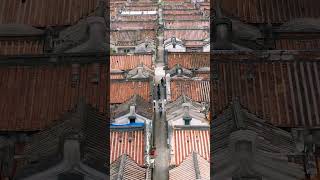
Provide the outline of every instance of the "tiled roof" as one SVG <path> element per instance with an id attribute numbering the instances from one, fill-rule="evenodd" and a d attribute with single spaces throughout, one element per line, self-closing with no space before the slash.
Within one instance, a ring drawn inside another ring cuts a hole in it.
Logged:
<path id="1" fill-rule="evenodd" d="M 205 17 L 202 15 L 196 15 L 192 14 L 186 15 L 176 15 L 170 14 L 167 14 L 163 15 L 163 18 L 166 20 L 205 20 Z"/>
<path id="2" fill-rule="evenodd" d="M 210 67 L 210 53 L 179 53 L 173 52 L 175 53 L 168 53 L 167 59 L 168 67 L 169 69 L 173 68 L 176 64 L 180 64 L 183 67 L 189 69 L 205 67 Z"/>
<path id="3" fill-rule="evenodd" d="M 209 32 L 206 30 L 165 30 L 164 33 L 164 39 L 169 39 L 167 38 L 175 37 L 182 40 L 203 40 L 208 38 L 209 36 Z"/>
<path id="4" fill-rule="evenodd" d="M 19 38 L 21 39 L 12 39 L 0 40 L 0 55 L 13 55 L 32 54 L 42 54 L 43 52 L 44 44 L 43 40 L 36 39 L 32 39 L 24 38 L 25 39 Z"/>
<path id="5" fill-rule="evenodd" d="M 171 93 L 171 101 L 173 101 L 179 97 L 183 94 L 187 95 L 189 97 L 193 100 L 199 102 L 209 102 L 210 100 L 210 81 L 208 80 L 200 80 L 182 79 L 172 79 L 170 83 Z"/>
<path id="6" fill-rule="evenodd" d="M 117 17 L 117 20 L 126 21 L 153 21 L 157 19 L 157 15 L 121 15 Z"/>
<path id="7" fill-rule="evenodd" d="M 169 180 L 182 180 L 180 179 L 189 180 L 193 180 L 198 179 L 209 180 L 210 178 L 210 166 L 209 162 L 196 153 L 192 153 L 177 167 L 173 169 L 169 170 Z"/>
<path id="8" fill-rule="evenodd" d="M 211 137 L 212 143 L 210 147 L 212 151 L 211 167 L 211 171 L 216 172 L 212 176 L 217 179 L 229 179 L 233 176 L 238 176 L 243 173 L 236 171 L 242 167 L 249 167 L 244 169 L 256 172 L 261 177 L 271 177 L 279 179 L 275 177 L 283 177 L 283 179 L 294 179 L 299 180 L 304 178 L 303 166 L 291 163 L 288 162 L 287 156 L 295 152 L 296 148 L 294 141 L 290 133 L 267 123 L 263 120 L 248 112 L 241 107 L 238 100 L 235 99 L 229 108 L 212 120 L 211 128 L 212 130 Z M 267 172 L 257 167 L 262 167 L 271 168 Z M 242 151 L 237 151 L 238 147 L 247 147 L 242 149 Z M 246 166 L 249 162 L 253 166 Z"/>
<path id="9" fill-rule="evenodd" d="M 110 72 L 110 79 L 125 79 L 125 73 L 123 72 L 119 73 L 121 72 L 117 73 L 114 73 Z"/>
<path id="10" fill-rule="evenodd" d="M 163 7 L 164 10 L 174 9 L 178 9 L 182 10 L 185 9 L 183 10 L 190 9 L 195 9 L 195 6 L 193 4 L 189 3 L 170 3 L 166 2 Z"/>
<path id="11" fill-rule="evenodd" d="M 151 69 L 152 69 L 152 55 L 150 54 L 137 54 L 133 55 L 111 55 L 110 58 L 110 69 L 126 70 L 130 70 L 135 68 L 139 65 L 142 64 L 146 66 Z"/>
<path id="12" fill-rule="evenodd" d="M 147 118 L 151 120 L 153 116 L 153 108 L 152 103 L 145 100 L 141 97 L 138 95 L 136 95 L 134 96 L 126 102 L 122 104 L 118 105 L 114 105 L 111 108 L 110 114 L 111 118 L 112 119 L 125 115 L 130 112 L 130 107 L 131 105 L 135 105 L 135 113 L 142 116 Z"/>
<path id="13" fill-rule="evenodd" d="M 26 66 L 21 65 L 5 66 L 0 66 L 0 92 L 3 96 L 0 99 L 0 114 L 3 119 L 0 124 L 0 130 L 7 131 L 15 131 L 38 130 L 50 125 L 53 121 L 58 120 L 60 116 L 75 106 L 80 97 L 85 97 L 87 103 L 91 104 L 96 107 L 102 112 L 106 112 L 107 92 L 106 90 L 108 79 L 105 75 L 108 73 L 107 68 L 104 64 L 100 64 L 98 69 L 96 65 L 88 64 L 83 64 L 78 67 L 72 67 L 71 64 L 42 65 Z M 98 82 L 95 81 L 96 74 L 98 77 Z M 48 61 L 41 58 L 42 62 Z"/>
<path id="14" fill-rule="evenodd" d="M 197 41 L 187 40 L 189 41 L 184 41 L 184 45 L 187 47 L 191 47 L 189 48 L 194 47 L 200 48 L 206 45 L 207 44 L 209 43 L 206 41 L 205 41 L 197 40 L 199 41 L 195 40 Z"/>
<path id="15" fill-rule="evenodd" d="M 159 8 L 155 5 L 138 6 L 129 5 L 130 6 L 126 6 L 125 10 L 128 11 L 157 11 L 158 9 Z"/>
<path id="16" fill-rule="evenodd" d="M 191 9 L 185 10 L 187 9 L 179 10 L 175 10 L 169 9 L 171 10 L 164 10 L 163 13 L 165 15 L 170 15 L 168 14 L 177 15 L 195 15 L 201 13 L 196 9 Z"/>
<path id="17" fill-rule="evenodd" d="M 143 41 L 147 39 L 155 39 L 156 35 L 156 32 L 153 30 L 122 30 L 118 31 L 111 31 L 110 36 L 110 41 L 112 42 L 116 42 L 116 45 L 118 41 L 123 42 L 128 42 L 129 44 L 133 44 L 129 42 L 139 41 Z"/>
<path id="18" fill-rule="evenodd" d="M 147 180 L 151 179 L 151 174 L 150 169 L 143 168 L 136 164 L 131 158 L 126 155 L 122 155 L 122 156 L 118 158 L 118 160 L 111 164 L 110 169 L 110 180 L 116 180 L 120 179 L 127 180 L 136 179 L 143 180 Z"/>
<path id="19" fill-rule="evenodd" d="M 116 104 L 123 103 L 130 99 L 133 95 L 137 94 L 143 98 L 147 101 L 151 101 L 151 83 L 147 80 L 137 80 L 133 81 L 117 80 L 111 80 L 110 87 L 110 103 L 112 104 Z"/>
<path id="20" fill-rule="evenodd" d="M 203 28 L 204 26 L 208 26 L 208 27 L 210 26 L 209 21 L 201 20 L 186 20 L 176 21 L 172 21 L 166 20 L 168 21 L 164 21 L 164 24 L 166 28 L 172 28 L 176 29 L 183 28 Z"/>
<path id="21" fill-rule="evenodd" d="M 195 129 L 189 128 L 185 128 L 181 127 L 183 128 L 175 129 L 173 131 L 172 142 L 171 146 L 174 154 L 172 159 L 171 160 L 171 164 L 178 166 L 190 155 L 193 153 L 191 152 L 196 152 L 206 160 L 209 161 L 210 157 L 210 133 L 209 128 L 201 129 L 193 128 Z"/>
<path id="22" fill-rule="evenodd" d="M 245 129 L 255 131 L 259 137 L 259 141 L 261 141 L 258 146 L 260 148 L 266 151 L 270 151 L 274 153 L 278 153 L 289 154 L 295 151 L 295 146 L 294 141 L 290 134 L 287 132 L 269 124 L 262 119 L 259 118 L 250 112 L 246 110 L 244 106 L 239 103 L 239 101 L 234 101 L 228 104 L 228 108 L 227 108 L 221 113 L 212 119 L 211 125 L 212 131 L 211 135 L 212 141 L 211 148 L 213 154 L 219 152 L 225 151 L 230 142 L 229 137 L 231 133 L 240 129 Z M 274 140 L 277 139 L 277 142 Z"/>
<path id="23" fill-rule="evenodd" d="M 97 0 L 67 0 L 69 1 L 61 0 L 57 0 L 53 1 L 49 0 L 44 0 L 40 1 L 36 0 L 26 0 L 20 1 L 4 0 L 0 0 L 0 24 L 28 24 L 37 27 L 57 26 L 70 25 L 74 24 L 80 19 L 87 16 L 94 11 L 97 5 Z"/>
<path id="24" fill-rule="evenodd" d="M 102 172 L 106 174 L 105 164 L 108 158 L 108 154 L 106 149 L 107 145 L 106 139 L 109 135 L 105 132 L 105 128 L 107 125 L 107 121 L 105 116 L 97 111 L 96 109 L 84 104 L 78 103 L 78 109 L 74 109 L 70 112 L 63 115 L 59 122 L 55 123 L 50 127 L 32 136 L 31 142 L 27 144 L 23 153 L 25 164 L 21 165 L 16 176 L 20 178 L 27 177 L 46 170 L 52 167 L 63 160 L 63 143 L 66 139 L 64 138 L 70 138 L 70 134 L 76 132 L 82 135 L 83 141 L 79 140 L 82 146 L 80 161 L 94 169 Z M 36 163 L 29 163 L 34 162 Z"/>
<path id="25" fill-rule="evenodd" d="M 195 77 L 198 77 L 203 79 L 210 80 L 210 72 L 202 72 L 198 71 L 200 72 L 193 72 Z"/>
<path id="26" fill-rule="evenodd" d="M 297 18 L 316 17 L 314 18 L 320 17 L 320 13 L 318 9 L 320 5 L 318 0 L 302 0 L 290 1 L 268 0 L 249 0 L 245 1 L 239 0 L 233 1 L 235 0 L 226 0 L 222 2 L 222 6 L 223 12 L 227 15 L 240 18 L 240 20 L 250 23 L 281 23 Z"/>
<path id="27" fill-rule="evenodd" d="M 147 29 L 155 29 L 156 27 L 156 26 L 155 22 L 151 22 L 147 21 L 143 22 L 143 21 L 138 22 L 132 21 L 118 21 L 114 22 L 110 22 L 111 30 L 119 29 L 120 30 L 130 30 Z"/>
<path id="28" fill-rule="evenodd" d="M 281 39 L 275 40 L 275 49 L 284 50 L 313 50 L 320 49 L 320 36 L 319 38 L 311 39 Z"/>
<path id="29" fill-rule="evenodd" d="M 128 129 L 114 128 L 110 128 L 110 164 L 111 164 L 115 161 L 121 156 L 126 154 L 127 155 L 136 162 L 139 166 L 143 166 L 144 164 L 144 155 L 145 145 L 144 141 L 145 137 L 143 128 L 135 129 L 132 127 Z"/>
<path id="30" fill-rule="evenodd" d="M 241 104 L 251 112 L 277 126 L 288 127 L 311 127 L 320 126 L 320 114 L 319 110 L 320 94 L 320 71 L 319 73 L 320 63 L 319 58 L 320 54 L 316 52 L 285 52 L 274 51 L 264 54 L 258 55 L 251 53 L 215 53 L 215 60 L 224 62 L 217 63 L 217 67 L 211 67 L 211 72 L 217 72 L 217 79 L 211 83 L 212 107 L 213 111 L 217 113 L 226 107 L 228 102 L 234 97 L 239 97 Z"/>

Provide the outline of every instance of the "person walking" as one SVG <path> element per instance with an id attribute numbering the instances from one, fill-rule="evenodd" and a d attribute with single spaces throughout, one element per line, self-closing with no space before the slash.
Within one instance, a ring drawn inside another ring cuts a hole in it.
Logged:
<path id="1" fill-rule="evenodd" d="M 160 94 L 161 96 L 160 91 L 160 84 L 157 85 L 157 90 L 158 100 L 160 100 L 161 99 Z"/>
<path id="2" fill-rule="evenodd" d="M 163 76 L 161 79 L 161 84 L 163 88 L 164 86 L 164 81 Z"/>

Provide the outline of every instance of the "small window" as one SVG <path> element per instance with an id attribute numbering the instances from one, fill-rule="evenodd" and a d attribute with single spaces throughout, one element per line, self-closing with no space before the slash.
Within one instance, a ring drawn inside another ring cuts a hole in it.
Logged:
<path id="1" fill-rule="evenodd" d="M 185 125 L 190 125 L 191 118 L 184 118 Z"/>
<path id="2" fill-rule="evenodd" d="M 131 123 L 135 123 L 136 117 L 134 116 L 130 116 L 128 117 L 130 122 Z"/>

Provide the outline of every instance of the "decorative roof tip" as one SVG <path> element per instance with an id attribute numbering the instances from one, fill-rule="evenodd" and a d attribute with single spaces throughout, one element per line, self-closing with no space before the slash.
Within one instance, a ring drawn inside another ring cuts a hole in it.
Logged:
<path id="1" fill-rule="evenodd" d="M 95 16 L 102 17 L 104 17 L 106 8 L 106 4 L 105 0 L 99 0 L 97 9 L 95 13 Z"/>
<path id="2" fill-rule="evenodd" d="M 221 8 L 221 0 L 216 0 L 215 6 L 216 12 L 215 16 L 216 14 L 216 18 L 222 18 L 223 16 Z"/>
<path id="3" fill-rule="evenodd" d="M 237 97 L 233 99 L 232 104 L 233 117 L 236 125 L 237 130 L 238 129 L 244 129 L 246 128 L 245 125 L 243 117 L 244 114 L 241 111 L 241 107 L 238 97 Z"/>
<path id="4" fill-rule="evenodd" d="M 194 167 L 196 178 L 198 180 L 199 179 L 200 180 L 201 179 L 200 168 L 199 167 L 197 154 L 194 150 L 192 154 L 193 157 Z"/>

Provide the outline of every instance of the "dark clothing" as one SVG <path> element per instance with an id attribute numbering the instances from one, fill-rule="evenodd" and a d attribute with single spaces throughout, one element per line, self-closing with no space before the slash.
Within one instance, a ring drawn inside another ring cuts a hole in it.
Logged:
<path id="1" fill-rule="evenodd" d="M 160 85 L 158 84 L 157 92 L 158 98 L 159 101 L 161 99 L 160 94 L 161 96 L 160 91 Z"/>
<path id="2" fill-rule="evenodd" d="M 164 81 L 162 77 L 161 81 L 161 85 L 164 86 Z"/>

